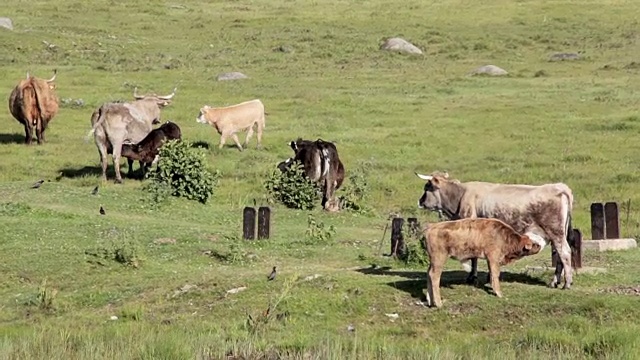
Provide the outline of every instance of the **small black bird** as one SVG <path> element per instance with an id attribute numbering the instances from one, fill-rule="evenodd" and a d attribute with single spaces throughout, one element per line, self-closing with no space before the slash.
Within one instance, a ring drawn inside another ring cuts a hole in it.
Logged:
<path id="1" fill-rule="evenodd" d="M 40 187 L 44 182 L 44 180 L 40 179 L 42 180 L 39 180 L 35 183 L 33 184 L 32 188 L 36 189 Z"/>
<path id="2" fill-rule="evenodd" d="M 103 207 L 101 205 L 99 211 L 101 215 L 105 215 L 106 213 Z"/>
<path id="3" fill-rule="evenodd" d="M 274 266 L 272 271 L 268 277 L 268 281 L 274 280 L 276 276 L 276 266 Z"/>
<path id="4" fill-rule="evenodd" d="M 96 195 L 98 192 L 99 186 L 96 186 L 93 190 L 91 194 L 94 195 Z"/>

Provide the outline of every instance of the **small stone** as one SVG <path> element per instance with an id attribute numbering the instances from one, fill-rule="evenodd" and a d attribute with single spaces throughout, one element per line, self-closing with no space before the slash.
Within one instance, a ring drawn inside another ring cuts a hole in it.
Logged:
<path id="1" fill-rule="evenodd" d="M 12 21 L 10 18 L 4 17 L 0 17 L 0 26 L 9 30 L 13 30 L 13 26 Z"/>
<path id="2" fill-rule="evenodd" d="M 501 68 L 494 65 L 486 65 L 478 68 L 474 70 L 469 74 L 472 75 L 480 75 L 499 76 L 503 76 L 508 74 L 509 73 L 505 70 Z"/>
<path id="3" fill-rule="evenodd" d="M 552 61 L 557 61 L 574 60 L 578 60 L 582 58 L 581 54 L 575 53 L 555 53 L 550 56 L 549 60 Z"/>
<path id="4" fill-rule="evenodd" d="M 119 319 L 118 318 L 118 317 L 114 315 L 113 314 L 110 318 L 110 320 L 114 321 Z"/>
<path id="5" fill-rule="evenodd" d="M 229 72 L 231 73 L 226 73 L 220 74 L 217 76 L 217 80 L 220 81 L 234 80 L 245 79 L 249 77 L 244 74 L 239 72 Z"/>
<path id="6" fill-rule="evenodd" d="M 388 38 L 380 47 L 381 50 L 398 51 L 413 54 L 422 54 L 423 52 L 419 48 L 407 41 L 401 38 Z"/>

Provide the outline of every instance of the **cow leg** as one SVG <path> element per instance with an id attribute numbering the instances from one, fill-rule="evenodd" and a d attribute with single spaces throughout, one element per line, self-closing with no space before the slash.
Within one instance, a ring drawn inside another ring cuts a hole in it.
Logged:
<path id="1" fill-rule="evenodd" d="M 32 128 L 30 124 L 29 120 L 25 120 L 25 126 L 24 124 L 25 130 L 25 144 L 30 145 L 31 145 L 32 141 Z"/>
<path id="2" fill-rule="evenodd" d="M 102 170 L 102 181 L 106 181 L 107 179 L 106 174 L 108 163 L 108 150 L 105 144 L 99 141 L 96 141 L 100 157 L 101 166 Z"/>
<path id="3" fill-rule="evenodd" d="M 128 169 L 127 174 L 127 178 L 132 178 L 133 176 L 133 166 L 134 160 L 127 158 Z"/>
<path id="4" fill-rule="evenodd" d="M 244 143 L 243 142 L 243 147 L 246 148 L 248 147 L 248 144 L 254 132 L 253 127 L 253 125 L 248 128 Z"/>
<path id="5" fill-rule="evenodd" d="M 116 176 L 115 183 L 122 184 L 123 182 L 120 170 L 120 161 L 122 145 L 121 143 L 115 143 L 117 144 L 113 144 L 113 153 L 112 155 L 113 159 L 113 163 Z"/>
<path id="6" fill-rule="evenodd" d="M 550 287 L 557 287 L 561 281 L 562 271 L 564 270 L 565 283 L 562 289 L 570 289 L 572 282 L 572 274 L 573 270 L 571 264 L 571 249 L 564 236 L 560 238 L 553 240 L 553 243 L 559 256 L 560 260 L 556 266 L 555 274 L 551 283 L 550 282 Z"/>
<path id="7" fill-rule="evenodd" d="M 490 278 L 491 286 L 493 290 L 498 298 L 502 298 L 503 296 L 500 287 L 499 278 L 500 270 L 499 261 L 496 259 L 490 259 L 492 260 L 487 259 L 488 266 L 490 270 Z"/>
<path id="8" fill-rule="evenodd" d="M 477 268 L 478 263 L 478 259 L 476 258 L 472 258 L 471 261 L 471 269 L 467 278 L 466 277 L 466 282 L 469 284 L 473 284 L 477 281 L 478 277 Z"/>
<path id="9" fill-rule="evenodd" d="M 42 121 L 40 120 L 38 120 L 36 124 L 36 134 L 37 142 L 40 146 L 43 142 L 43 134 Z"/>
<path id="10" fill-rule="evenodd" d="M 429 301 L 429 306 L 434 306 L 438 308 L 442 306 L 442 302 L 440 294 L 440 280 L 444 262 L 434 256 L 432 257 L 428 272 L 428 279 L 427 286 Z"/>
<path id="11" fill-rule="evenodd" d="M 221 149 L 223 148 L 226 141 L 228 135 L 226 133 L 222 133 L 221 136 L 219 145 L 219 149 Z"/>
<path id="12" fill-rule="evenodd" d="M 243 148 L 239 141 L 238 137 L 236 133 L 234 133 L 231 135 L 236 145 L 239 149 L 241 151 L 243 151 Z"/>

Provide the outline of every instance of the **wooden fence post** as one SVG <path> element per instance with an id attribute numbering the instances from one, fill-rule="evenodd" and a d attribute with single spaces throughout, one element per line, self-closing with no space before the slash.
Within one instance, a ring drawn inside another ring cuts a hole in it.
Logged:
<path id="1" fill-rule="evenodd" d="M 256 212 L 255 208 L 251 207 L 245 207 L 243 210 L 243 238 L 247 240 L 251 240 L 255 239 Z"/>
<path id="2" fill-rule="evenodd" d="M 409 229 L 409 233 L 414 237 L 419 238 L 420 228 L 417 218 L 412 217 L 407 219 Z"/>
<path id="3" fill-rule="evenodd" d="M 404 223 L 404 219 L 396 217 L 392 220 L 391 243 L 391 254 L 389 255 L 396 257 L 400 256 L 404 253 L 405 247 L 404 240 L 402 232 L 402 228 Z"/>
<path id="4" fill-rule="evenodd" d="M 599 203 L 592 203 L 590 208 L 591 214 L 591 224 L 592 240 L 601 240 L 605 238 L 605 228 L 604 209 L 603 204 Z"/>
<path id="5" fill-rule="evenodd" d="M 258 208 L 258 239 L 269 239 L 270 235 L 270 207 L 263 206 Z"/>
<path id="6" fill-rule="evenodd" d="M 616 239 L 620 238 L 619 225 L 619 213 L 618 204 L 615 202 L 607 202 L 604 206 L 605 228 L 605 239 Z"/>
<path id="7" fill-rule="evenodd" d="M 582 234 L 579 229 L 573 229 L 573 234 L 574 246 L 572 249 L 572 269 L 580 269 L 582 266 L 581 260 L 582 254 Z"/>

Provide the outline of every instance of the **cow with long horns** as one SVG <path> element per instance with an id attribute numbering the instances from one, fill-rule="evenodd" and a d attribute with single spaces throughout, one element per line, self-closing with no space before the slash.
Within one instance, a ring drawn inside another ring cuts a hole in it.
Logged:
<path id="1" fill-rule="evenodd" d="M 467 218 L 495 218 L 503 221 L 520 233 L 532 233 L 545 240 L 540 242 L 541 247 L 550 242 L 560 257 L 550 287 L 557 287 L 560 283 L 563 269 L 565 279 L 564 288 L 569 289 L 572 283 L 571 248 L 573 241 L 571 222 L 573 199 L 572 191 L 565 183 L 558 183 L 539 185 L 502 184 L 483 182 L 462 182 L 449 178 L 448 173 L 435 172 L 429 175 L 415 173 L 418 177 L 426 181 L 423 194 L 418 201 L 418 207 L 438 212 L 452 220 Z M 477 257 L 471 260 L 471 271 L 467 280 L 472 283 L 477 277 Z"/>
<path id="2" fill-rule="evenodd" d="M 49 123 L 57 113 L 59 108 L 59 101 L 55 93 L 55 85 L 54 81 L 57 75 L 57 70 L 54 70 L 52 78 L 46 80 L 34 77 L 27 72 L 26 79 L 22 80 L 15 86 L 10 95 L 9 100 L 9 109 L 13 117 L 24 126 L 25 132 L 25 144 L 30 145 L 33 140 L 33 130 L 35 129 L 37 143 L 41 144 L 45 142 L 45 132 Z"/>
<path id="3" fill-rule="evenodd" d="M 116 183 L 122 183 L 119 164 L 123 144 L 136 144 L 152 131 L 152 125 L 160 122 L 160 110 L 171 103 L 171 99 L 175 96 L 176 87 L 170 95 L 160 96 L 155 94 L 137 95 L 137 88 L 135 88 L 133 95 L 136 100 L 132 102 L 117 103 L 105 103 L 93 112 L 91 119 L 92 128 L 88 133 L 87 138 L 93 134 L 96 145 L 100 154 L 103 180 L 106 180 L 107 155 L 112 154 L 113 161 L 116 178 Z M 128 159 L 129 168 L 127 175 L 132 176 L 133 160 Z"/>

